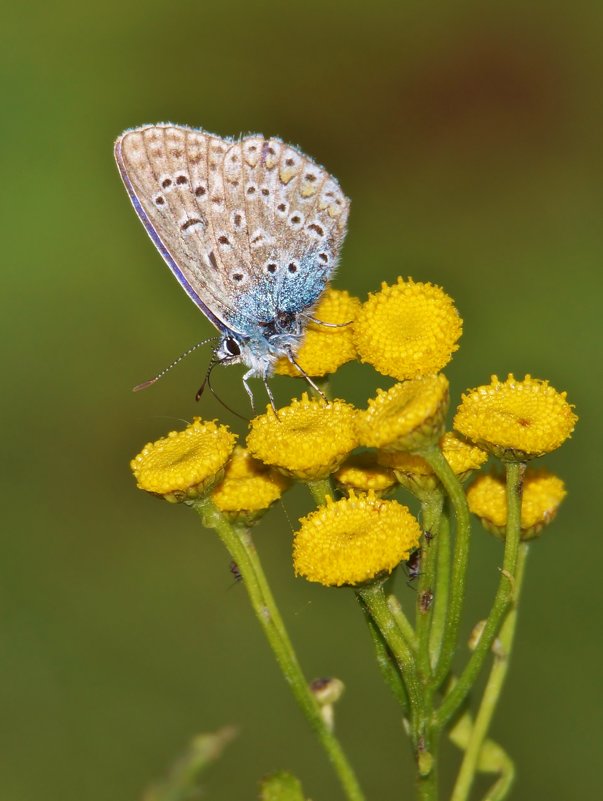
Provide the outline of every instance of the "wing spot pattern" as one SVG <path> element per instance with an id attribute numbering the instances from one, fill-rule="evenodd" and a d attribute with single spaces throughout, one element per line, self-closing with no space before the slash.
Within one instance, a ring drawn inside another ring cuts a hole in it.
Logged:
<path id="1" fill-rule="evenodd" d="M 204 227 L 204 222 L 201 218 L 195 217 L 197 218 L 189 218 L 179 226 L 184 233 L 194 226 L 199 225 Z"/>
<path id="2" fill-rule="evenodd" d="M 307 229 L 319 237 L 323 237 L 325 232 L 323 228 L 317 222 L 313 222 L 307 225 Z"/>

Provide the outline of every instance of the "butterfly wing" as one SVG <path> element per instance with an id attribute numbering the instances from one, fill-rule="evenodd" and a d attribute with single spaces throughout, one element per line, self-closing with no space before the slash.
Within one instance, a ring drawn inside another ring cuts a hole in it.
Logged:
<path id="1" fill-rule="evenodd" d="M 151 238 L 173 273 L 191 298 L 219 330 L 232 330 L 235 317 L 235 301 L 225 287 L 225 275 L 217 252 L 214 219 L 224 207 L 224 190 L 222 176 L 222 161 L 230 142 L 202 131 L 179 126 L 159 124 L 128 130 L 119 137 L 115 145 L 115 157 L 123 180 L 135 209 Z"/>
<path id="2" fill-rule="evenodd" d="M 235 254 L 245 249 L 251 282 L 263 287 L 262 297 L 253 297 L 254 308 L 261 309 L 260 319 L 272 320 L 277 312 L 299 312 L 313 305 L 333 273 L 345 233 L 349 204 L 336 181 L 321 167 L 298 150 L 274 138 L 266 139 L 258 135 L 253 135 L 231 145 L 224 158 L 224 180 L 227 202 L 232 211 L 234 221 L 243 221 L 240 248 L 235 248 Z"/>
<path id="3" fill-rule="evenodd" d="M 273 320 L 279 311 L 298 313 L 313 306 L 332 274 L 344 236 L 349 204 L 334 178 L 299 151 L 274 138 L 268 139 L 255 135 L 236 142 L 182 126 L 158 124 L 125 131 L 115 143 L 115 157 L 130 198 L 151 239 L 186 292 L 219 330 L 235 332 L 253 340 L 263 336 L 262 324 Z"/>

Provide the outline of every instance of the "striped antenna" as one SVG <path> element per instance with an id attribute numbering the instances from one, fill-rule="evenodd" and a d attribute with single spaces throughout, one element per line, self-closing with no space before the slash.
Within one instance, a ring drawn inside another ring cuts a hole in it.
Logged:
<path id="1" fill-rule="evenodd" d="M 155 383 L 168 372 L 185 358 L 200 347 L 209 343 L 220 340 L 220 336 L 215 336 L 197 343 L 182 354 L 154 377 L 135 386 L 132 391 L 137 392 L 147 388 Z"/>

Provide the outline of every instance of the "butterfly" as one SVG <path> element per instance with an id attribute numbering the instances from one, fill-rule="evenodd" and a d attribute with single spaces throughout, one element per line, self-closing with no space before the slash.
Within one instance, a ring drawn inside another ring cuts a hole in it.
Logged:
<path id="1" fill-rule="evenodd" d="M 278 139 L 255 134 L 239 139 L 222 138 L 202 130 L 171 124 L 152 124 L 124 131 L 115 142 L 115 159 L 131 201 L 150 238 L 185 291 L 221 334 L 212 363 L 228 364 L 243 363 L 247 368 L 242 381 L 254 405 L 248 378 L 261 377 L 273 402 L 266 380 L 280 357 L 286 357 L 304 374 L 294 358 L 313 309 L 333 275 L 346 230 L 349 203 L 335 178 L 302 152 Z"/>

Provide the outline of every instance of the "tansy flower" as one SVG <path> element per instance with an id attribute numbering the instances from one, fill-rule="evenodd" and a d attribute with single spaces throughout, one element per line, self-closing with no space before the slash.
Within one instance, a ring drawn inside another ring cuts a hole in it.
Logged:
<path id="1" fill-rule="evenodd" d="M 462 332 L 462 321 L 450 297 L 439 287 L 432 284 L 400 279 L 392 287 L 383 282 L 381 291 L 371 294 L 358 313 L 354 327 L 355 344 L 362 361 L 370 363 L 381 373 L 400 380 L 411 379 L 439 372 L 450 361 L 452 353 L 458 349 L 457 342 Z"/>
<path id="2" fill-rule="evenodd" d="M 391 469 L 377 464 L 376 452 L 367 451 L 362 453 L 349 456 L 334 475 L 336 481 L 345 491 L 352 490 L 363 492 L 371 490 L 379 497 L 396 485 L 396 479 Z"/>
<path id="3" fill-rule="evenodd" d="M 544 469 L 529 469 L 524 473 L 521 513 L 521 540 L 528 540 L 538 535 L 542 528 L 553 520 L 566 493 L 562 480 Z M 495 475 L 484 475 L 477 478 L 467 492 L 467 499 L 470 510 L 479 518 L 486 529 L 504 539 L 507 518 L 507 506 L 505 481 L 503 476 Z"/>
<path id="4" fill-rule="evenodd" d="M 348 498 L 335 501 L 328 498 L 327 503 L 301 520 L 301 526 L 294 539 L 293 560 L 296 574 L 327 586 L 355 585 L 363 583 L 383 574 L 388 574 L 418 546 L 421 533 L 419 525 L 408 509 L 395 501 L 378 499 L 373 493 L 358 496 L 353 491 Z"/>
<path id="5" fill-rule="evenodd" d="M 417 450 L 436 441 L 443 434 L 444 420 L 448 405 L 448 380 L 441 374 L 396 384 L 387 391 L 379 389 L 375 398 L 370 399 L 366 410 L 358 414 L 357 425 L 360 444 L 390 450 Z"/>
<path id="6" fill-rule="evenodd" d="M 393 470 L 399 483 L 411 491 L 420 493 L 433 490 L 440 484 L 431 467 L 425 459 L 418 455 L 400 451 L 378 451 L 377 458 L 379 463 Z M 488 460 L 488 454 L 479 448 L 460 439 L 450 432 L 446 432 L 440 440 L 439 444 L 443 454 L 456 476 L 462 481 L 467 479 L 473 471 L 477 470 Z"/>
<path id="7" fill-rule="evenodd" d="M 546 381 L 534 379 L 528 374 L 523 381 L 516 380 L 510 373 L 505 382 L 501 382 L 496 376 L 492 376 L 490 385 L 478 387 L 467 392 L 463 397 L 453 423 L 455 429 L 478 445 L 506 461 L 525 461 L 555 450 L 570 436 L 578 419 L 567 401 L 565 392 L 559 393 Z"/>
<path id="8" fill-rule="evenodd" d="M 345 291 L 328 288 L 322 296 L 312 316 L 323 323 L 337 324 L 337 328 L 310 322 L 306 329 L 303 341 L 295 357 L 301 368 L 310 376 L 319 377 L 336 371 L 340 366 L 356 357 L 356 351 L 353 340 L 353 321 L 361 305 L 359 300 Z M 288 359 L 282 358 L 277 362 L 275 373 L 299 378 L 300 372 Z"/>
<path id="9" fill-rule="evenodd" d="M 224 467 L 230 456 L 235 444 L 235 437 L 227 427 L 218 424 L 214 421 L 203 421 L 197 417 L 182 431 L 174 431 L 153 443 L 148 443 L 143 449 L 130 463 L 138 487 L 174 503 L 203 497 L 214 484 L 221 480 L 224 472 Z"/>
<path id="10" fill-rule="evenodd" d="M 226 468 L 223 481 L 211 492 L 211 498 L 215 506 L 233 521 L 245 523 L 249 525 L 257 521 L 281 495 L 290 484 L 287 478 L 254 458 L 244 449 L 237 446 Z"/>
<path id="11" fill-rule="evenodd" d="M 324 478 L 337 469 L 346 456 L 356 447 L 355 417 L 356 411 L 353 406 L 341 400 L 336 400 L 326 403 L 321 399 L 309 399 L 305 392 L 300 399 L 294 399 L 291 405 L 278 410 L 278 418 L 269 406 L 267 412 L 251 421 L 247 444 L 249 450 L 253 456 L 291 476 L 307 481 Z"/>

